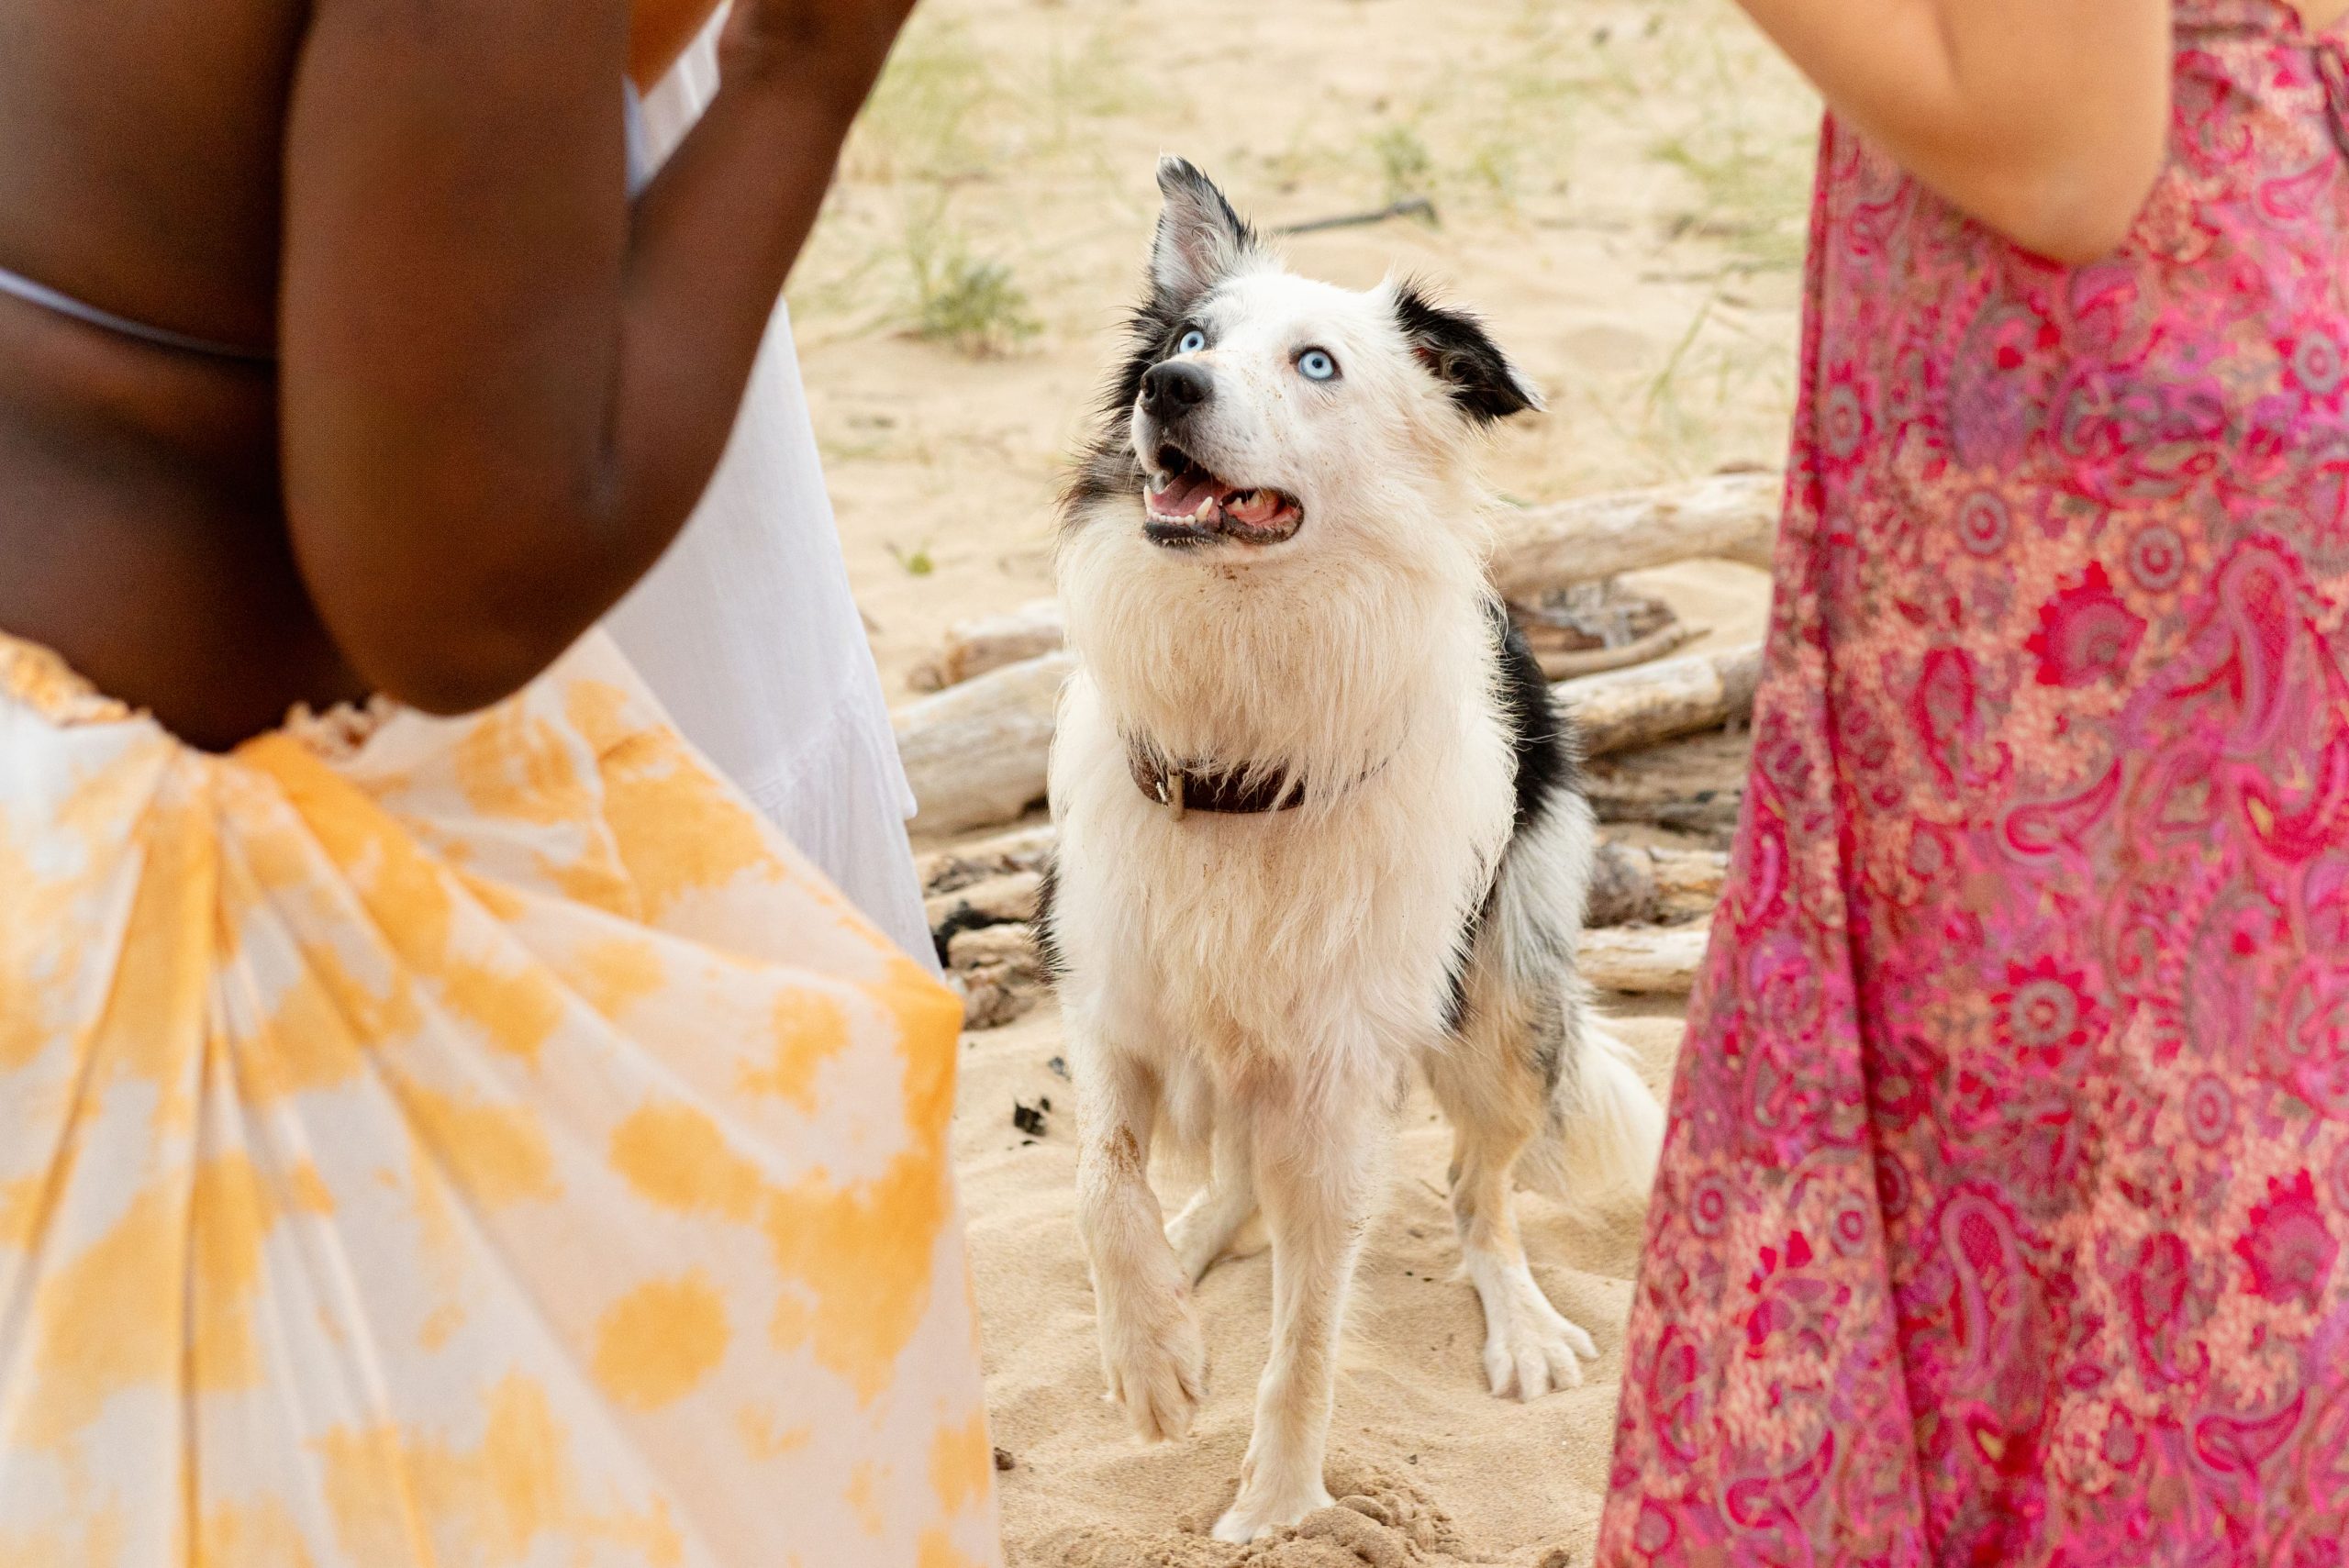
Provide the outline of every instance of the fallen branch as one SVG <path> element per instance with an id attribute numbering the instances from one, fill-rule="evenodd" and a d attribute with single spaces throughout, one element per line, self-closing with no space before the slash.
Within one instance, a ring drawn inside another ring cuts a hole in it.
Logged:
<path id="1" fill-rule="evenodd" d="M 935 895 L 925 900 L 926 920 L 942 963 L 951 962 L 951 944 L 960 933 L 1010 924 L 1033 922 L 1040 909 L 1041 876 L 1032 871 L 989 879 L 955 891 Z"/>
<path id="2" fill-rule="evenodd" d="M 1044 797 L 1047 762 L 1061 688 L 1074 664 L 1063 651 L 1013 664 L 913 704 L 898 715 L 895 727 L 900 755 L 918 807 L 913 825 L 924 832 L 949 833 L 1013 821 Z"/>
<path id="3" fill-rule="evenodd" d="M 1706 952 L 1708 927 L 1700 923 L 1678 927 L 1631 927 L 1585 930 L 1576 959 L 1582 976 L 1596 989 L 1629 995 L 1667 995 L 1687 994 L 1692 987 Z M 1041 1003 L 1045 993 L 1031 927 L 1008 924 L 959 933 L 951 943 L 951 974 L 965 997 L 967 1029 L 994 1028 L 1024 1015 Z"/>
<path id="4" fill-rule="evenodd" d="M 1702 924 L 1677 928 L 1638 928 L 1586 931 L 1578 951 L 1578 966 L 1585 978 L 1598 989 L 1625 994 L 1663 995 L 1684 995 L 1692 989 L 1706 952 L 1708 930 Z"/>
<path id="5" fill-rule="evenodd" d="M 1661 795 L 1644 791 L 1619 793 L 1601 788 L 1593 789 L 1591 804 L 1601 824 L 1645 826 L 1725 841 L 1734 832 L 1742 805 L 1742 791 L 1706 789 L 1685 795 Z"/>
<path id="6" fill-rule="evenodd" d="M 1726 853 L 1709 851 L 1678 851 L 1650 850 L 1657 886 L 1657 917 L 1668 920 L 1710 917 L 1723 892 L 1727 879 L 1729 857 Z"/>
<path id="7" fill-rule="evenodd" d="M 1496 588 L 1507 598 L 1529 606 L 1562 589 L 1691 559 L 1717 558 L 1769 567 L 1776 531 L 1782 481 L 1776 475 L 1748 473 L 1553 504 L 1504 516 L 1490 573 Z M 1015 611 L 964 622 L 951 629 L 940 655 L 913 673 L 917 690 L 944 691 L 1000 669 L 1063 650 L 1065 618 L 1056 600 L 1031 601 Z M 1667 654 L 1702 632 L 1674 633 L 1666 628 L 1620 649 L 1541 656 L 1551 680 L 1568 679 L 1619 668 Z"/>
<path id="8" fill-rule="evenodd" d="M 1586 923 L 1591 929 L 1647 925 L 1666 919 L 1698 917 L 1709 913 L 1725 879 L 1727 856 L 1715 852 L 1658 850 L 1601 841 L 1594 857 Z"/>
<path id="9" fill-rule="evenodd" d="M 1060 651 L 1064 640 L 1064 618 L 1056 599 L 1034 600 L 1013 612 L 961 622 L 949 629 L 943 650 L 937 659 L 917 669 L 911 680 L 917 690 L 936 691 L 960 684 L 994 670 Z"/>
<path id="10" fill-rule="evenodd" d="M 1295 236 L 1348 228 L 1372 226 L 1400 217 L 1419 217 L 1432 225 L 1439 221 L 1437 213 L 1431 200 L 1422 195 L 1397 200 L 1380 209 L 1306 221 L 1279 228 L 1274 232 L 1282 236 Z"/>
<path id="11" fill-rule="evenodd" d="M 1545 677 L 1553 682 L 1580 678 L 1631 667 L 1662 659 L 1707 635 L 1709 628 L 1672 622 L 1620 647 L 1537 652 L 1536 657 Z"/>
<path id="12" fill-rule="evenodd" d="M 1761 648 L 1757 642 L 1713 654 L 1691 655 L 1562 684 L 1553 688 L 1554 699 L 1572 717 L 1581 731 L 1586 756 L 1602 757 L 1715 728 L 1750 714 L 1761 667 Z"/>
<path id="13" fill-rule="evenodd" d="M 1006 667 L 915 704 L 898 716 L 896 728 L 901 755 L 919 808 L 914 826 L 927 833 L 952 833 L 1013 821 L 1044 797 L 1049 754 L 1060 688 L 1074 667 L 1072 655 L 1058 653 Z M 1601 757 L 1720 726 L 1749 713 L 1761 664 L 1758 643 L 1711 655 L 1693 655 L 1561 684 L 1553 694 L 1581 728 L 1586 756 Z"/>
<path id="14" fill-rule="evenodd" d="M 1041 978 L 1041 968 L 1031 927 L 1026 923 L 1008 924 L 961 933 L 953 939 L 950 948 L 950 963 L 957 971 L 967 971 L 1004 964 L 1024 978 Z"/>
<path id="15" fill-rule="evenodd" d="M 1534 507 L 1501 517 L 1491 574 L 1499 592 L 1512 600 L 1529 603 L 1557 588 L 1695 559 L 1728 559 L 1767 568 L 1774 550 L 1783 483 L 1776 474 L 1739 474 L 1714 477 L 1682 485 L 1620 493 Z"/>
<path id="16" fill-rule="evenodd" d="M 1034 1010 L 1046 997 L 1041 983 L 1016 975 L 1008 966 L 996 965 L 952 973 L 950 982 L 963 996 L 965 1030 L 982 1030 L 1004 1027 Z"/>
<path id="17" fill-rule="evenodd" d="M 926 896 L 950 893 L 985 881 L 1024 872 L 1041 872 L 1050 856 L 1056 838 L 1054 828 L 1044 825 L 958 844 L 952 848 L 921 855 L 916 859 L 917 874 Z"/>
<path id="18" fill-rule="evenodd" d="M 1011 613 L 963 623 L 951 629 L 940 656 L 917 668 L 908 680 L 916 690 L 940 692 L 1007 666 L 1062 651 L 1066 625 L 1058 601 L 1041 599 Z M 1708 634 L 1709 628 L 1670 622 L 1618 647 L 1544 649 L 1528 634 L 1546 678 L 1553 682 L 1610 672 L 1665 657 Z"/>
<path id="19" fill-rule="evenodd" d="M 963 930 L 952 937 L 947 952 L 951 979 L 964 998 L 966 1029 L 996 1029 L 1017 1019 L 1041 1005 L 1045 994 L 1040 956 L 1030 924 L 1015 923 Z"/>

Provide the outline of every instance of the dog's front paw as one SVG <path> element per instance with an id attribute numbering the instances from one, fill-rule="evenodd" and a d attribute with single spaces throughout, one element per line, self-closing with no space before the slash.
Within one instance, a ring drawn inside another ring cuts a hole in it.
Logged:
<path id="1" fill-rule="evenodd" d="M 1559 1313 L 1529 1279 L 1524 1288 L 1499 1293 L 1500 1302 L 1486 1299 L 1487 1337 L 1483 1358 L 1492 1394 L 1531 1402 L 1552 1392 L 1582 1385 L 1581 1359 L 1597 1359 L 1597 1346 L 1586 1332 Z"/>
<path id="2" fill-rule="evenodd" d="M 1124 1408 L 1138 1435 L 1147 1442 L 1171 1441 L 1186 1436 L 1204 1396 L 1207 1355 L 1186 1289 L 1150 1293 L 1144 1301 L 1103 1313 L 1100 1329 L 1108 1398 Z"/>
<path id="3" fill-rule="evenodd" d="M 1297 1524 L 1309 1515 L 1334 1505 L 1331 1496 L 1317 1478 L 1307 1486 L 1294 1489 L 1294 1496 L 1252 1498 L 1245 1495 L 1219 1519 L 1211 1534 L 1219 1541 L 1245 1544 L 1258 1540 L 1277 1529 Z"/>

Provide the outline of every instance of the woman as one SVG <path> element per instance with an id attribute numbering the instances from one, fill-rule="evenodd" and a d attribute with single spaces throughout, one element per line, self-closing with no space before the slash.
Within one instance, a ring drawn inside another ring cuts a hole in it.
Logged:
<path id="1" fill-rule="evenodd" d="M 907 0 L 744 0 L 729 22 L 727 87 L 639 202 L 627 203 L 621 103 L 630 19 L 618 0 L 242 0 L 103 15 L 58 0 L 11 0 L 0 55 L 0 1560 L 101 1564 L 821 1563 L 942 1568 L 996 1561 L 971 1317 L 944 1145 L 958 1007 L 841 901 L 674 731 L 595 623 L 663 550 L 718 461 L 777 293 Z"/>
<path id="2" fill-rule="evenodd" d="M 2349 48 L 2331 21 L 2257 0 L 1901 0 L 1860 27 L 1835 0 L 1745 0 L 1830 100 L 1811 250 L 1805 371 L 1746 821 L 1687 1048 L 1631 1330 L 1602 1564 L 2309 1564 L 2338 1562 L 2349 1519 Z"/>

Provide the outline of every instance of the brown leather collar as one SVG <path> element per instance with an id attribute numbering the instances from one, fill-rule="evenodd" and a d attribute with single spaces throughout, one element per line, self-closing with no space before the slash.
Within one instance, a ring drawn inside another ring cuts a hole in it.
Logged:
<path id="1" fill-rule="evenodd" d="M 1297 808 L 1305 795 L 1302 782 L 1284 773 L 1252 778 L 1243 770 L 1219 769 L 1172 762 L 1146 742 L 1129 740 L 1130 772 L 1144 795 L 1167 808 L 1172 819 L 1179 822 L 1191 811 L 1225 815 L 1256 815 Z"/>

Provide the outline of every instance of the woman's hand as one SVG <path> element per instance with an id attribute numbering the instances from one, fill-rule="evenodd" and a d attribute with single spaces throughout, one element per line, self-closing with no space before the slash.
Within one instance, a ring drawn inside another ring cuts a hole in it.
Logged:
<path id="1" fill-rule="evenodd" d="M 2081 262 L 2103 255 L 2122 242 L 2163 164 L 2169 126 L 2172 42 L 2170 0 L 1739 0 L 1816 85 L 1837 113 L 1954 204 L 2026 248 L 2061 261 Z"/>
<path id="2" fill-rule="evenodd" d="M 722 72 L 729 77 L 788 72 L 798 81 L 820 81 L 861 104 L 879 73 L 916 0 L 736 0 L 721 38 Z"/>

